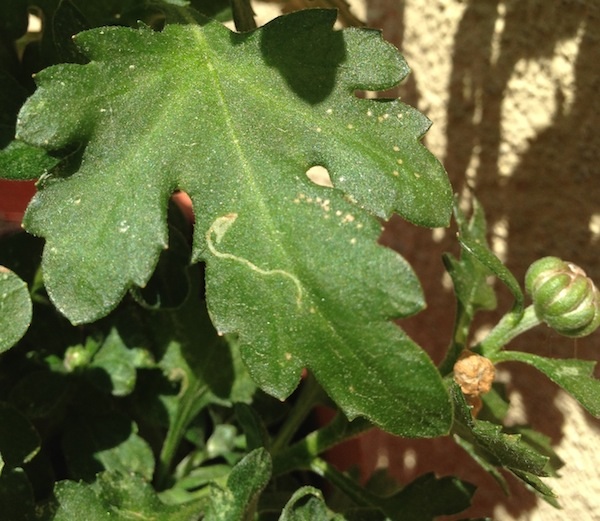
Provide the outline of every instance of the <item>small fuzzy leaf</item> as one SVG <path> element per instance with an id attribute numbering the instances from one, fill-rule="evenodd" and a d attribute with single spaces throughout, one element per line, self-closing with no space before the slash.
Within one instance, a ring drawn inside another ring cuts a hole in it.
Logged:
<path id="1" fill-rule="evenodd" d="M 525 363 L 536 368 L 574 397 L 588 412 L 597 418 L 600 418 L 600 381 L 593 376 L 593 372 L 596 362 L 574 359 L 551 359 L 528 353 L 504 350 L 495 355 L 495 362 L 514 361 Z"/>
<path id="2" fill-rule="evenodd" d="M 494 309 L 496 305 L 495 295 L 487 280 L 491 272 L 467 250 L 462 248 L 460 261 L 447 254 L 444 259 L 449 274 L 452 278 L 456 295 L 463 307 L 465 312 L 472 318 L 475 312 L 481 309 Z M 476 241 L 482 244 L 486 244 L 487 226 L 483 209 L 477 200 L 473 200 L 473 211 L 471 216 L 468 220 L 460 208 L 457 201 L 455 201 L 454 212 L 458 227 L 460 236 L 469 240 Z"/>
<path id="3" fill-rule="evenodd" d="M 163 504 L 147 481 L 134 474 L 104 473 L 99 475 L 97 481 L 91 485 L 81 482 L 65 481 L 57 483 L 54 493 L 57 505 L 56 510 L 49 521 L 71 521 L 75 520 L 96 521 L 129 521 L 133 519 L 140 521 L 195 521 L 201 517 L 204 503 L 196 501 L 181 505 L 172 506 Z"/>
<path id="4" fill-rule="evenodd" d="M 458 239 L 463 249 L 468 252 L 476 259 L 487 268 L 505 284 L 511 292 L 515 300 L 514 307 L 515 312 L 521 313 L 523 309 L 524 299 L 524 295 L 518 282 L 513 275 L 490 249 L 487 245 L 476 239 L 474 240 L 467 237 L 459 236 Z"/>
<path id="5" fill-rule="evenodd" d="M 344 516 L 331 513 L 327 507 L 321 492 L 313 487 L 305 486 L 296 490 L 282 511 L 279 521 L 344 521 Z"/>
<path id="6" fill-rule="evenodd" d="M 212 485 L 211 502 L 206 514 L 206 519 L 212 521 L 234 521 L 252 518 L 252 513 L 256 507 L 259 495 L 270 479 L 271 475 L 271 459 L 269 453 L 264 449 L 255 449 L 243 458 L 232 470 L 227 481 L 226 488 L 222 488 L 216 485 Z"/>
<path id="7" fill-rule="evenodd" d="M 135 387 L 137 375 L 137 368 L 146 365 L 149 355 L 140 349 L 130 348 L 125 344 L 116 330 L 112 329 L 106 339 L 95 354 L 92 361 L 86 368 L 87 377 L 100 389 L 117 396 L 124 396 L 130 394 Z"/>
<path id="8" fill-rule="evenodd" d="M 27 284 L 14 273 L 1 265 L 0 268 L 0 353 L 9 349 L 20 340 L 27 330 L 31 322 L 32 314 L 32 305 Z"/>

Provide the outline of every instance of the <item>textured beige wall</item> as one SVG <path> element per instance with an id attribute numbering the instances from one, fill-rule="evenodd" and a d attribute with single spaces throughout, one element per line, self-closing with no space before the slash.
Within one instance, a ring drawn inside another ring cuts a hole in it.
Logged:
<path id="1" fill-rule="evenodd" d="M 384 36 L 402 50 L 413 72 L 398 92 L 405 101 L 421 109 L 434 123 L 424 142 L 445 164 L 457 193 L 472 188 L 486 209 L 491 230 L 490 242 L 521 281 L 529 263 L 543 255 L 556 255 L 579 264 L 600 283 L 600 28 L 600 1 L 594 0 L 368 0 L 353 2 L 354 13 L 383 30 Z M 486 515 L 498 520 L 556 521 L 565 519 L 600 520 L 600 423 L 579 408 L 576 402 L 531 368 L 508 364 L 501 367 L 501 376 L 508 384 L 514 406 L 511 413 L 514 421 L 527 422 L 551 438 L 555 449 L 568 465 L 561 470 L 562 479 L 546 479 L 559 495 L 563 510 L 557 511 L 510 478 L 511 496 L 506 498 L 494 481 L 448 439 L 428 440 L 402 440 L 374 432 L 360 441 L 361 451 L 370 468 L 389 465 L 393 474 L 405 482 L 426 471 L 453 473 L 480 485 L 470 516 Z M 383 241 L 406 256 L 420 274 L 428 300 L 428 311 L 402 324 L 436 361 L 442 356 L 452 328 L 453 300 L 439 257 L 444 250 L 457 253 L 453 230 L 419 230 L 395 218 L 389 225 Z M 600 333 L 578 341 L 562 338 L 544 327 L 514 341 L 514 347 L 547 356 L 572 357 L 594 360 L 600 359 Z M 501 288 L 500 310 L 510 307 L 510 296 Z M 494 320 L 494 315 L 483 317 L 481 327 Z"/>
<path id="2" fill-rule="evenodd" d="M 528 264 L 542 255 L 556 255 L 579 264 L 600 283 L 600 10 L 598 0 L 470 0 L 367 0 L 369 24 L 383 28 L 384 35 L 401 49 L 414 73 L 399 92 L 406 101 L 419 107 L 435 123 L 425 139 L 429 148 L 443 160 L 458 193 L 470 186 L 485 206 L 492 231 L 490 239 L 497 252 L 521 281 Z M 502 370 L 516 404 L 513 417 L 526 421 L 552 438 L 556 452 L 567 462 L 560 480 L 547 480 L 559 495 L 564 510 L 557 511 L 511 482 L 513 496 L 506 499 L 491 480 L 483 478 L 472 515 L 491 515 L 498 520 L 516 519 L 529 520 L 600 519 L 600 482 L 599 423 L 581 410 L 574 401 L 532 369 L 514 365 Z M 451 231 L 424 233 L 394 219 L 385 240 L 403 253 L 418 269 L 426 287 L 429 309 L 406 327 L 438 359 L 447 342 L 439 335 L 450 330 L 452 314 L 437 255 L 445 250 L 456 251 Z M 382 463 L 389 462 L 398 478 L 407 479 L 425 470 L 455 471 L 467 479 L 477 480 L 477 469 L 445 440 L 417 442 L 392 441 L 382 434 L 363 443 L 365 451 L 384 446 L 375 457 Z M 600 333 L 576 342 L 543 328 L 514 342 L 514 347 L 544 355 L 598 360 L 600 356 Z M 511 304 L 505 292 L 500 303 L 504 310 Z"/>

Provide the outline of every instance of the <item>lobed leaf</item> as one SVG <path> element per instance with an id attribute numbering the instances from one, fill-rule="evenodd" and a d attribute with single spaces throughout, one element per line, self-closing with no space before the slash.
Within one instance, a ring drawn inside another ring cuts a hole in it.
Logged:
<path id="1" fill-rule="evenodd" d="M 71 521 L 77 519 L 89 521 L 127 521 L 131 519 L 153 521 L 193 521 L 199 519 L 203 509 L 203 503 L 198 501 L 176 506 L 166 505 L 159 500 L 151 485 L 135 474 L 123 474 L 106 472 L 99 475 L 95 483 L 91 485 L 81 482 L 65 481 L 57 483 L 54 493 L 57 505 L 56 510 L 49 520 L 54 521 Z"/>
<path id="2" fill-rule="evenodd" d="M 303 367 L 309 367 L 350 418 L 366 413 L 376 423 L 397 434 L 430 436 L 445 433 L 451 420 L 448 396 L 430 359 L 388 319 L 414 314 L 424 306 L 417 278 L 402 257 L 376 244 L 381 228 L 374 216 L 388 218 L 394 210 L 417 225 L 447 225 L 451 203 L 450 185 L 440 164 L 419 142 L 430 122 L 413 109 L 395 100 L 376 101 L 356 98 L 355 89 L 381 90 L 397 84 L 409 70 L 401 57 L 375 30 L 332 31 L 334 11 L 310 10 L 280 18 L 254 32 L 236 35 L 214 21 L 198 25 L 168 25 L 162 33 L 111 26 L 79 34 L 77 44 L 91 62 L 85 65 L 65 64 L 49 68 L 37 75 L 38 90 L 21 110 L 17 138 L 53 151 L 73 147 L 80 162 L 69 172 L 47 177 L 28 209 L 24 224 L 31 233 L 47 238 L 43 259 L 44 283 L 53 302 L 73 323 L 92 322 L 113 309 L 130 286 L 145 286 L 167 241 L 166 204 L 173 190 L 182 189 L 192 197 L 196 219 L 192 259 L 207 261 L 206 289 L 209 312 L 218 331 L 239 333 L 243 357 L 256 381 L 269 393 L 283 399 L 295 389 Z M 314 185 L 305 174 L 312 165 L 326 166 L 335 188 Z"/>
<path id="3" fill-rule="evenodd" d="M 455 405 L 455 423 L 453 428 L 457 443 L 470 454 L 477 463 L 494 477 L 504 491 L 508 492 L 507 482 L 499 471 L 502 467 L 509 471 L 530 486 L 546 500 L 552 504 L 556 503 L 554 493 L 538 478 L 555 474 L 557 463 L 555 455 L 539 438 L 531 437 L 525 430 L 524 435 L 505 432 L 502 426 L 488 421 L 474 419 L 464 396 L 456 384 L 452 382 L 450 389 Z"/>

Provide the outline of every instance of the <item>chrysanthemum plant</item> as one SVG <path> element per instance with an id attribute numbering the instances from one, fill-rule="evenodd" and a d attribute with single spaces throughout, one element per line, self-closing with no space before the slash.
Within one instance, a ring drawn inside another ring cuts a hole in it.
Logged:
<path id="1" fill-rule="evenodd" d="M 494 382 L 494 364 L 510 360 L 531 364 L 570 393 L 592 414 L 600 417 L 600 388 L 590 361 L 550 359 L 504 348 L 513 337 L 542 322 L 574 338 L 592 332 L 600 322 L 598 290 L 579 268 L 553 257 L 531 266 L 525 285 L 533 302 L 528 308 L 519 284 L 487 246 L 484 213 L 475 201 L 468 216 L 458 208 L 443 166 L 419 143 L 430 123 L 421 113 L 395 99 L 368 99 L 360 92 L 391 89 L 409 73 L 404 58 L 373 29 L 334 27 L 336 11 L 315 9 L 282 16 L 257 29 L 249 4 L 243 1 L 118 0 L 13 0 L 0 5 L 0 146 L 0 178 L 37 181 L 37 192 L 26 211 L 22 232 L 4 237 L 0 245 L 0 505 L 3 519 L 39 521 L 162 520 L 428 520 L 467 509 L 476 486 L 451 477 L 422 476 L 413 482 L 369 487 L 327 462 L 326 450 L 373 427 L 404 437 L 435 437 L 450 434 L 505 487 L 504 472 L 512 473 L 550 503 L 557 501 L 540 477 L 553 475 L 559 463 L 546 437 L 527 429 L 506 431 L 501 422 L 508 406 Z M 381 226 L 394 212 L 418 226 L 448 226 L 454 212 L 461 255 L 444 257 L 458 297 L 456 328 L 446 357 L 439 367 L 393 320 L 418 313 L 425 305 L 418 278 L 402 256 L 378 244 Z M 509 286 L 515 305 L 481 343 L 470 345 L 470 326 L 476 311 L 496 306 L 490 274 Z M 171 201 L 178 190 L 190 196 L 194 224 Z M 333 421 L 324 425 L 312 421 L 319 405 L 334 409 Z M 317 165 L 327 170 L 326 182 L 315 183 L 307 173 Z M 41 32 L 27 31 L 32 13 L 41 20 Z M 221 23 L 232 16 L 236 31 Z"/>

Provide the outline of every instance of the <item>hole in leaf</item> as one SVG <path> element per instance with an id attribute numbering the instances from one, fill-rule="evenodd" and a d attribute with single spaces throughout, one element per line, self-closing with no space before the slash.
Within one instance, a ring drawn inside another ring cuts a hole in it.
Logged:
<path id="1" fill-rule="evenodd" d="M 315 165 L 307 170 L 306 173 L 307 177 L 315 184 L 321 186 L 329 187 L 333 187 L 333 184 L 326 168 L 320 165 Z"/>

